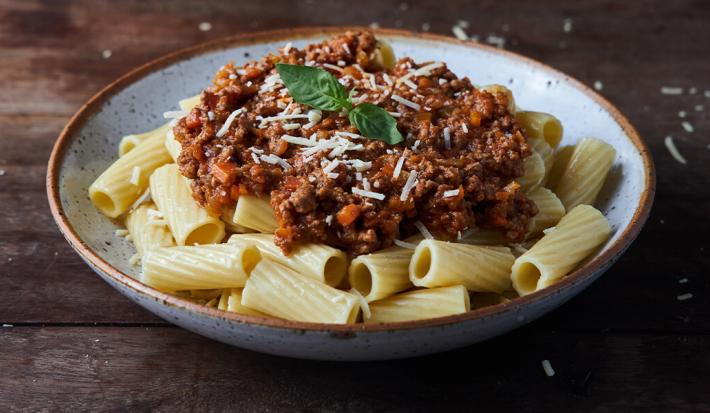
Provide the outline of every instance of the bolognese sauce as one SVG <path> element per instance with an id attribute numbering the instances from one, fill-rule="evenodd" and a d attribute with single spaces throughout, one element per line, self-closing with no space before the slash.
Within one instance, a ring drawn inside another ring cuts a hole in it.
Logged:
<path id="1" fill-rule="evenodd" d="M 274 241 L 287 254 L 300 242 L 318 242 L 342 248 L 352 255 L 366 254 L 392 245 L 394 241 L 418 232 L 423 227 L 440 239 L 460 239 L 462 232 L 475 228 L 497 229 L 512 242 L 523 239 L 529 219 L 537 213 L 536 205 L 524 195 L 516 181 L 524 173 L 523 162 L 532 153 L 523 131 L 510 111 L 507 94 L 479 89 L 466 78 L 459 78 L 442 62 L 416 62 L 409 58 L 400 58 L 391 69 L 382 68 L 377 39 L 370 32 L 349 33 L 300 49 L 288 45 L 276 53 L 238 67 L 228 63 L 217 72 L 210 87 L 201 92 L 201 102 L 172 129 L 182 148 L 178 161 L 181 173 L 192 181 L 193 197 L 213 215 L 234 206 L 240 196 L 251 195 L 269 198 L 279 225 Z M 276 63 L 321 67 L 332 74 L 350 91 L 354 105 L 367 102 L 382 107 L 394 117 L 404 141 L 395 145 L 364 137 L 348 120 L 347 113 L 318 111 L 294 101 L 276 71 Z"/>

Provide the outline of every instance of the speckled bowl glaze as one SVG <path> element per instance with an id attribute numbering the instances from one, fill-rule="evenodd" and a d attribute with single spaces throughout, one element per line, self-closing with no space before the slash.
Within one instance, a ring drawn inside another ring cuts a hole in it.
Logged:
<path id="1" fill-rule="evenodd" d="M 134 251 L 130 244 L 114 235 L 117 224 L 100 214 L 89 201 L 86 188 L 117 156 L 117 146 L 122 135 L 155 128 L 163 123 L 162 112 L 175 109 L 178 100 L 198 93 L 221 65 L 230 60 L 239 63 L 260 57 L 290 42 L 299 47 L 349 28 L 308 28 L 252 34 L 227 38 L 174 53 L 138 68 L 111 84 L 91 99 L 71 120 L 58 139 L 49 162 L 47 181 L 49 202 L 56 222 L 70 244 L 96 273 L 120 292 L 163 319 L 215 340 L 256 351 L 292 357 L 327 360 L 371 360 L 400 358 L 439 352 L 475 343 L 506 332 L 531 321 L 561 305 L 588 286 L 614 263 L 639 233 L 650 211 L 655 187 L 654 167 L 648 149 L 630 124 L 611 104 L 576 80 L 543 64 L 509 52 L 441 36 L 393 30 L 377 30 L 377 35 L 391 42 L 398 56 L 410 56 L 419 61 L 442 60 L 459 76 L 468 76 L 477 84 L 501 83 L 512 89 L 519 107 L 554 113 L 565 126 L 564 145 L 588 136 L 598 137 L 613 145 L 619 154 L 597 204 L 615 228 L 612 238 L 597 254 L 556 285 L 519 299 L 459 315 L 427 320 L 377 325 L 328 325 L 259 318 L 224 312 L 202 306 L 159 292 L 137 281 L 139 269 L 129 265 L 128 260 Z"/>

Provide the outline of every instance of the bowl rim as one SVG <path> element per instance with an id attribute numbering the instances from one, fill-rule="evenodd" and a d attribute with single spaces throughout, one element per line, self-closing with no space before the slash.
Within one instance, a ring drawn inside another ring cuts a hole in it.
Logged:
<path id="1" fill-rule="evenodd" d="M 576 79 L 543 63 L 516 53 L 471 41 L 461 40 L 444 35 L 386 28 L 374 29 L 357 26 L 315 26 L 253 32 L 234 35 L 199 44 L 170 53 L 139 66 L 113 81 L 89 99 L 71 118 L 58 137 L 49 159 L 46 180 L 47 194 L 52 215 L 60 230 L 73 249 L 95 270 L 136 294 L 174 308 L 210 318 L 254 326 L 289 330 L 349 334 L 361 332 L 394 331 L 444 326 L 516 311 L 532 303 L 540 302 L 592 277 L 595 272 L 621 255 L 638 235 L 649 215 L 655 194 L 656 174 L 651 152 L 638 133 L 626 118 L 613 104 Z M 210 52 L 259 43 L 309 38 L 319 35 L 332 35 L 347 31 L 370 31 L 377 35 L 415 38 L 423 40 L 453 44 L 497 54 L 546 71 L 566 79 L 570 85 L 588 96 L 607 111 L 621 127 L 642 158 L 644 166 L 644 188 L 630 222 L 616 241 L 606 250 L 550 287 L 513 300 L 455 315 L 429 319 L 390 323 L 328 324 L 285 320 L 232 313 L 208 307 L 153 289 L 112 266 L 89 247 L 79 236 L 64 213 L 60 199 L 59 172 L 64 160 L 70 138 L 98 111 L 105 101 L 124 89 L 133 82 L 169 65 Z"/>

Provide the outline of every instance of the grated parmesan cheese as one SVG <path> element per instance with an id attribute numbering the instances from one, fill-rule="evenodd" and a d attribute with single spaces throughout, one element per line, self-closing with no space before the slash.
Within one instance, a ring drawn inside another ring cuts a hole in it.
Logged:
<path id="1" fill-rule="evenodd" d="M 398 239 L 394 240 L 394 244 L 397 246 L 408 249 L 416 249 L 417 245 L 415 244 L 400 240 L 396 240 Z"/>
<path id="2" fill-rule="evenodd" d="M 336 71 L 336 72 L 343 73 L 343 69 L 341 67 L 331 64 L 327 63 L 323 63 L 323 67 Z"/>
<path id="3" fill-rule="evenodd" d="M 443 131 L 444 140 L 445 148 L 447 149 L 451 149 L 451 142 L 450 131 L 449 127 L 445 127 Z"/>
<path id="4" fill-rule="evenodd" d="M 327 174 L 328 174 L 333 171 L 339 165 L 340 161 L 336 159 L 331 162 L 326 166 L 323 168 L 323 172 Z"/>
<path id="5" fill-rule="evenodd" d="M 405 156 L 403 154 L 398 160 L 394 170 L 393 173 L 393 178 L 398 178 L 400 174 L 405 160 Z"/>
<path id="6" fill-rule="evenodd" d="M 551 365 L 550 361 L 548 360 L 542 360 L 542 366 L 545 373 L 548 377 L 551 377 L 555 375 L 555 372 Z"/>
<path id="7" fill-rule="evenodd" d="M 415 184 L 415 181 L 417 176 L 417 172 L 415 171 L 411 171 L 404 186 L 403 186 L 400 198 L 401 201 L 405 201 L 408 199 L 410 191 L 411 191 Z"/>
<path id="8" fill-rule="evenodd" d="M 687 164 L 687 160 L 682 156 L 675 145 L 674 141 L 672 136 L 667 136 L 664 140 L 665 145 L 675 160 L 682 164 Z"/>
<path id="9" fill-rule="evenodd" d="M 326 224 L 329 226 L 331 226 L 333 218 L 333 215 L 331 214 L 332 215 L 328 215 L 325 219 Z"/>
<path id="10" fill-rule="evenodd" d="M 684 301 L 692 298 L 693 296 L 693 294 L 691 293 L 686 293 L 684 294 L 678 295 L 677 298 L 678 301 Z"/>
<path id="11" fill-rule="evenodd" d="M 688 282 L 688 278 L 681 278 L 683 279 L 679 279 L 678 282 L 678 283 L 683 284 L 684 284 Z"/>
<path id="12" fill-rule="evenodd" d="M 253 160 L 256 164 L 260 164 L 261 162 L 259 158 L 256 154 L 252 152 L 251 155 L 251 156 Z"/>
<path id="13" fill-rule="evenodd" d="M 469 131 L 468 126 L 464 123 L 462 123 L 461 126 L 462 130 L 464 133 L 468 133 Z"/>
<path id="14" fill-rule="evenodd" d="M 398 95 L 394 94 L 393 94 L 389 97 L 393 100 L 406 106 L 418 111 L 421 109 L 420 105 L 416 103 L 406 99 Z"/>
<path id="15" fill-rule="evenodd" d="M 384 200 L 385 196 L 384 194 L 370 191 L 363 190 L 356 187 L 352 187 L 352 193 L 356 195 L 358 195 L 379 200 Z"/>
<path id="16" fill-rule="evenodd" d="M 239 108 L 231 113 L 225 121 L 225 122 L 216 134 L 216 137 L 220 138 L 224 136 L 229 129 L 232 123 L 236 117 L 245 111 L 244 108 Z"/>
<path id="17" fill-rule="evenodd" d="M 433 235 L 431 233 L 428 229 L 422 222 L 418 220 L 418 221 L 414 222 L 415 226 L 424 237 L 424 238 L 429 239 L 434 239 Z"/>
<path id="18" fill-rule="evenodd" d="M 410 88 L 414 90 L 417 90 L 418 88 L 418 86 L 410 80 L 409 79 L 405 79 L 401 82 L 403 83 Z"/>
<path id="19" fill-rule="evenodd" d="M 180 110 L 176 110 L 178 111 L 167 111 L 163 113 L 163 117 L 166 119 L 178 119 L 183 117 L 187 115 L 188 113 L 184 111 Z"/>
<path id="20" fill-rule="evenodd" d="M 445 198 L 450 197 L 454 197 L 459 195 L 460 190 L 458 189 L 453 189 L 455 190 L 450 190 L 444 191 L 443 196 Z"/>
<path id="21" fill-rule="evenodd" d="M 288 135 L 282 135 L 280 139 L 286 142 L 295 144 L 299 145 L 312 147 L 316 145 L 316 142 L 312 141 L 312 140 L 301 137 L 294 136 Z"/>
<path id="22" fill-rule="evenodd" d="M 683 88 L 679 87 L 662 86 L 660 89 L 661 94 L 668 95 L 679 95 L 683 94 Z"/>
<path id="23" fill-rule="evenodd" d="M 464 29 L 460 26 L 456 25 L 452 27 L 452 31 L 456 38 L 460 40 L 468 40 L 469 38 L 467 34 Z"/>
<path id="24" fill-rule="evenodd" d="M 687 121 L 683 121 L 681 124 L 684 130 L 689 133 L 693 133 L 694 131 L 694 127 Z"/>

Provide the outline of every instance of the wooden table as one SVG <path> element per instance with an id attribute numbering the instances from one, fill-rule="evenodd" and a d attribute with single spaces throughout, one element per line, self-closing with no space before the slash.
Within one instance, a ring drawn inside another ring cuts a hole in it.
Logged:
<path id="1" fill-rule="evenodd" d="M 573 2 L 547 0 L 515 5 L 504 1 L 410 1 L 405 3 L 381 1 L 225 2 L 53 1 L 0 1 L 0 219 L 0 323 L 0 411 L 156 410 L 329 411 L 642 411 L 710 411 L 710 251 L 708 215 L 710 211 L 710 54 L 710 3 L 693 1 Z M 128 301 L 94 275 L 62 238 L 48 212 L 44 182 L 47 159 L 57 134 L 80 105 L 107 83 L 135 66 L 172 51 L 204 41 L 240 32 L 297 26 L 371 24 L 450 34 L 459 18 L 469 21 L 468 34 L 503 36 L 506 48 L 542 60 L 591 85 L 599 80 L 604 94 L 626 114 L 652 148 L 658 171 L 658 190 L 654 210 L 644 232 L 624 257 L 597 283 L 562 308 L 518 331 L 465 349 L 419 359 L 371 363 L 331 363 L 284 359 L 228 347 L 167 324 Z M 676 163 L 663 144 L 670 134 L 689 163 Z M 685 88 L 679 97 L 660 93 L 662 85 Z M 540 364 L 549 358 L 557 374 L 547 378 Z M 685 119 L 696 129 L 691 134 L 681 127 Z M 200 22 L 210 22 L 211 30 L 199 30 Z M 690 292 L 690 300 L 677 299 Z"/>

